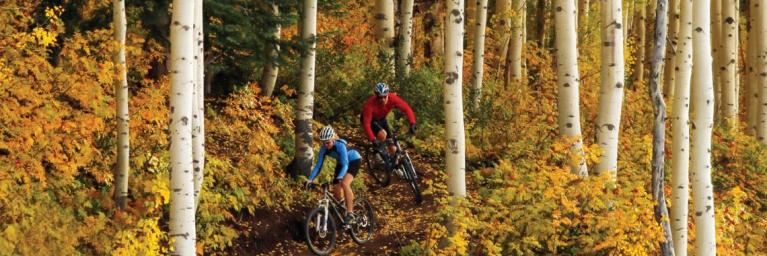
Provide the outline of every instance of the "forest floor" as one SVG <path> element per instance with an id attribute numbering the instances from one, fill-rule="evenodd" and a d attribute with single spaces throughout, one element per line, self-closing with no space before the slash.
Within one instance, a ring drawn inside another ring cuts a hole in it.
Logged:
<path id="1" fill-rule="evenodd" d="M 359 245 L 353 242 L 348 232 L 339 233 L 337 244 L 331 255 L 398 255 L 401 248 L 408 245 L 413 241 L 420 242 L 426 240 L 427 235 L 426 231 L 429 224 L 434 223 L 437 209 L 437 204 L 432 195 L 425 193 L 421 204 L 416 204 L 412 191 L 406 182 L 395 175 L 391 177 L 391 184 L 385 187 L 379 185 L 369 176 L 359 175 L 365 177 L 364 182 L 368 190 L 364 195 L 373 205 L 378 225 L 375 235 L 372 239 L 363 245 Z M 314 201 L 310 201 L 305 205 L 283 212 L 277 212 L 265 210 L 258 212 L 251 218 L 245 217 L 242 226 L 249 234 L 236 241 L 234 253 L 238 255 L 312 255 L 308 248 L 303 236 L 303 222 L 307 213 L 316 206 Z M 425 181 L 444 182 L 439 174 L 440 159 L 422 156 L 412 148 L 408 149 L 420 177 L 420 187 L 422 191 L 429 189 Z M 341 133 L 355 135 L 349 139 L 350 145 L 359 151 L 365 147 L 354 144 L 366 140 L 359 136 L 359 132 Z M 367 167 L 363 163 L 360 172 L 366 172 Z"/>

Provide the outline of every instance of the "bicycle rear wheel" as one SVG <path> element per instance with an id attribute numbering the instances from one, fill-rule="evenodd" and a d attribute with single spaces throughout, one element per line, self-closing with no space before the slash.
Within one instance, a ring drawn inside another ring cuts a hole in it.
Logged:
<path id="1" fill-rule="evenodd" d="M 405 170 L 405 177 L 408 182 L 410 187 L 414 193 L 415 201 L 418 204 L 422 203 L 422 197 L 420 189 L 418 183 L 418 177 L 415 169 L 409 156 L 406 156 L 401 159 L 403 161 L 402 164 Z"/>
<path id="2" fill-rule="evenodd" d="M 359 244 L 363 244 L 368 241 L 371 240 L 375 233 L 376 223 L 375 219 L 375 215 L 371 204 L 367 199 L 357 199 L 354 203 L 354 211 L 355 221 L 350 230 L 351 237 L 355 242 Z"/>
<path id="3" fill-rule="evenodd" d="M 373 149 L 368 149 L 365 154 L 365 158 L 368 172 L 375 182 L 384 187 L 390 185 L 390 173 L 387 169 L 382 157 L 377 151 Z"/>
<path id="4" fill-rule="evenodd" d="M 337 235 L 336 230 L 336 226 L 334 218 L 329 211 L 326 213 L 325 208 L 319 207 L 310 212 L 310 213 L 307 217 L 305 224 L 305 234 L 307 245 L 312 252 L 318 255 L 327 255 L 332 251 L 336 244 L 336 239 Z"/>

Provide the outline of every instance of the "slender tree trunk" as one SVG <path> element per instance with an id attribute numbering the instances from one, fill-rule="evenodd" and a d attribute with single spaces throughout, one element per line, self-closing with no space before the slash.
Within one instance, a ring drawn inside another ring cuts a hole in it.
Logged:
<path id="1" fill-rule="evenodd" d="M 129 99 L 127 77 L 127 69 L 125 52 L 126 36 L 126 28 L 127 24 L 125 10 L 125 4 L 123 0 L 113 0 L 114 37 L 119 43 L 119 50 L 114 57 L 114 61 L 118 66 L 118 78 L 115 82 L 116 113 L 117 127 L 117 159 L 115 173 L 115 202 L 120 209 L 124 208 L 127 202 L 129 182 L 129 169 L 130 171 L 129 158 L 130 147 L 129 138 L 129 122 L 130 118 L 128 105 Z"/>
<path id="2" fill-rule="evenodd" d="M 509 46 L 511 38 L 511 25 L 512 21 L 511 14 L 512 0 L 496 0 L 495 15 L 498 22 L 495 29 L 495 34 L 499 35 L 495 51 L 495 52 L 498 57 L 496 64 L 498 74 L 504 74 L 500 77 L 507 77 L 507 68 L 505 69 L 503 64 L 508 61 Z M 503 87 L 507 88 L 508 86 L 505 82 Z"/>
<path id="3" fill-rule="evenodd" d="M 295 138 L 295 148 L 296 174 L 308 176 L 313 158 L 312 137 L 312 127 L 311 123 L 313 116 L 314 90 L 316 46 L 316 34 L 317 0 L 304 0 L 303 3 L 302 39 L 307 42 L 308 47 L 302 55 L 301 84 L 299 88 L 295 121 L 294 122 L 296 131 Z"/>
<path id="4" fill-rule="evenodd" d="M 692 102 L 695 114 L 691 123 L 692 130 L 691 163 L 693 194 L 694 218 L 696 226 L 695 252 L 697 256 L 716 255 L 716 236 L 713 193 L 713 185 L 711 181 L 711 143 L 714 114 L 714 99 L 711 45 L 710 0 L 700 0 L 695 2 L 693 9 L 693 55 L 694 62 L 692 79 L 693 93 Z"/>
<path id="5" fill-rule="evenodd" d="M 281 25 L 276 22 L 274 29 L 273 37 L 274 43 L 268 43 L 266 46 L 266 52 L 269 59 L 265 65 L 262 74 L 260 83 L 263 89 L 261 94 L 267 97 L 272 97 L 279 70 L 279 67 L 277 61 L 278 55 L 280 50 L 278 42 L 281 37 Z M 280 16 L 279 9 L 276 2 L 271 2 L 270 6 L 272 14 L 276 17 Z"/>
<path id="6" fill-rule="evenodd" d="M 654 209 L 654 216 L 656 220 L 661 226 L 664 233 L 665 241 L 660 242 L 661 255 L 674 255 L 673 246 L 673 241 L 668 212 L 664 193 L 665 159 L 664 149 L 665 133 L 666 107 L 661 90 L 660 77 L 664 65 L 666 40 L 667 36 L 666 32 L 667 26 L 666 18 L 667 14 L 667 0 L 658 0 L 656 11 L 654 43 L 654 51 L 651 63 L 650 82 L 649 92 L 654 106 L 653 147 L 652 167 L 653 171 L 652 178 L 652 190 L 653 198 L 656 202 Z"/>
<path id="7" fill-rule="evenodd" d="M 195 255 L 196 243 L 194 193 L 194 184 L 192 142 L 192 121 L 195 82 L 194 39 L 194 1 L 173 0 L 172 19 L 170 30 L 171 40 L 170 63 L 171 67 L 170 114 L 170 123 L 169 127 L 170 135 L 170 212 L 169 237 L 174 240 L 170 247 L 170 255 Z"/>
<path id="8" fill-rule="evenodd" d="M 745 93 L 747 118 L 747 128 L 746 132 L 751 135 L 756 135 L 756 128 L 758 121 L 758 94 L 759 96 L 758 78 L 756 74 L 758 67 L 758 55 L 757 50 L 759 38 L 758 26 L 756 22 L 756 16 L 757 12 L 756 1 L 749 1 L 748 33 L 747 52 L 747 67 L 746 69 L 747 73 L 746 82 L 747 93 Z"/>
<path id="9" fill-rule="evenodd" d="M 675 255 L 680 256 L 687 255 L 688 226 L 689 182 L 690 132 L 689 127 L 690 99 L 690 82 L 693 65 L 692 53 L 693 48 L 692 41 L 692 0 L 680 0 L 680 23 L 678 51 L 675 57 L 676 72 L 675 89 L 673 105 L 672 132 L 672 193 L 671 224 L 673 236 Z"/>
<path id="10" fill-rule="evenodd" d="M 760 2 L 755 5 L 756 17 L 755 16 L 756 25 L 756 33 L 757 37 L 756 41 L 756 59 L 757 69 L 754 76 L 758 78 L 757 83 L 758 98 L 756 106 L 758 115 L 757 113 L 756 131 L 757 139 L 763 143 L 767 144 L 767 76 L 763 75 L 767 73 L 767 41 L 764 37 L 767 33 L 767 18 L 764 16 L 767 15 L 767 4 Z"/>
<path id="11" fill-rule="evenodd" d="M 579 106 L 579 75 L 577 59 L 576 29 L 573 21 L 575 13 L 575 0 L 554 0 L 553 5 L 556 37 L 555 38 L 556 66 L 558 89 L 558 120 L 560 133 L 566 137 L 576 139 L 571 148 L 571 154 L 578 156 L 570 159 L 578 159 L 569 163 L 571 168 L 572 172 L 584 177 L 588 176 L 587 166 L 585 160 L 584 152 L 582 146 L 582 141 Z"/>
<path id="12" fill-rule="evenodd" d="M 487 11 L 488 7 L 487 0 L 476 0 L 477 4 L 476 9 L 476 20 L 474 36 L 473 56 L 472 75 L 472 104 L 474 111 L 478 111 L 480 102 L 482 96 L 483 72 L 484 66 L 485 29 L 487 20 Z"/>
<path id="13" fill-rule="evenodd" d="M 646 49 L 645 45 L 646 43 L 646 33 L 647 15 L 645 7 L 638 7 L 639 14 L 638 21 L 638 49 L 636 54 L 637 58 L 635 65 L 634 74 L 634 78 L 633 87 L 635 88 L 639 85 L 643 83 L 644 75 L 644 69 Z"/>
<path id="14" fill-rule="evenodd" d="M 722 84 L 721 113 L 730 128 L 737 128 L 738 114 L 738 99 L 739 95 L 738 76 L 738 55 L 739 31 L 738 27 L 739 23 L 739 0 L 721 0 L 723 18 L 722 29 L 723 42 L 722 53 L 723 59 L 721 68 L 722 72 L 721 78 Z"/>
<path id="15" fill-rule="evenodd" d="M 621 19 L 621 0 L 602 0 L 601 18 L 602 22 L 602 37 L 603 41 L 601 51 L 602 58 L 601 75 L 601 84 L 599 100 L 599 110 L 596 121 L 596 141 L 604 151 L 595 170 L 597 174 L 608 172 L 613 181 L 617 181 L 617 158 L 621 111 L 623 99 L 624 77 L 624 47 Z"/>
<path id="16" fill-rule="evenodd" d="M 193 103 L 193 126 L 192 130 L 194 181 L 195 208 L 199 205 L 199 194 L 200 196 L 204 176 L 205 156 L 205 136 L 204 123 L 205 119 L 204 112 L 204 56 L 203 9 L 203 0 L 195 0 L 195 20 L 194 31 L 196 44 L 194 49 L 195 69 L 195 87 L 194 91 L 195 95 Z"/>
<path id="17" fill-rule="evenodd" d="M 511 51 L 506 51 L 505 61 L 505 65 L 501 67 L 499 64 L 499 69 L 502 67 L 504 68 L 498 71 L 503 75 L 503 84 L 504 88 L 510 88 L 510 87 L 512 83 L 512 79 L 511 66 L 512 66 Z M 513 39 L 511 35 L 507 39 L 507 46 L 503 49 L 512 49 L 513 47 L 514 37 Z"/>
<path id="18" fill-rule="evenodd" d="M 413 22 L 412 18 L 413 14 L 413 8 L 414 0 L 403 0 L 400 10 L 400 19 L 402 24 L 400 30 L 397 59 L 397 73 L 399 77 L 404 77 L 408 75 L 410 70 L 410 66 L 412 62 L 411 42 L 413 29 Z"/>
<path id="19" fill-rule="evenodd" d="M 537 34 L 538 43 L 540 48 L 545 48 L 547 44 L 548 37 L 548 31 L 547 31 L 550 22 L 549 17 L 550 12 L 548 12 L 549 6 L 547 5 L 550 1 L 542 0 L 538 0 L 538 11 L 537 16 L 540 21 L 538 25 Z"/>
<path id="20" fill-rule="evenodd" d="M 579 2 L 578 13 L 580 17 L 579 20 L 582 22 L 588 20 L 590 9 L 590 0 L 579 0 Z"/>
<path id="21" fill-rule="evenodd" d="M 633 26 L 632 28 L 633 20 L 633 15 L 635 11 L 635 7 L 636 3 L 635 1 L 627 1 L 626 5 L 627 3 L 626 9 L 623 15 L 623 19 L 624 29 L 623 27 L 624 38 L 629 38 L 628 32 L 630 31 L 633 32 Z"/>
<path id="22" fill-rule="evenodd" d="M 395 33 L 394 26 L 394 0 L 375 0 L 374 8 L 375 10 L 374 20 L 375 18 L 374 26 L 375 36 L 377 41 L 382 42 L 385 46 L 384 54 L 386 55 L 387 61 L 392 61 L 393 53 L 393 46 Z M 393 63 L 389 62 L 389 65 L 394 69 Z"/>
<path id="23" fill-rule="evenodd" d="M 715 123 L 719 122 L 721 115 L 720 110 L 721 106 L 721 78 L 722 56 L 723 58 L 722 49 L 722 20 L 721 16 L 722 9 L 721 0 L 712 0 L 710 9 L 711 13 L 711 31 L 712 35 L 711 42 L 713 61 L 713 82 L 715 99 L 714 104 L 714 117 Z"/>
<path id="24" fill-rule="evenodd" d="M 442 14 L 441 12 L 442 8 L 438 8 L 430 8 L 424 18 L 424 31 L 428 38 L 428 43 L 425 43 L 424 56 L 427 60 L 430 67 L 437 65 L 436 60 L 433 56 L 440 56 L 444 55 L 444 51 L 443 30 L 441 29 L 440 18 Z"/>
<path id="25" fill-rule="evenodd" d="M 445 60 L 444 73 L 445 77 L 443 85 L 444 89 L 444 104 L 446 131 L 446 167 L 448 175 L 448 191 L 452 196 L 465 197 L 466 193 L 465 180 L 465 136 L 463 114 L 462 94 L 463 54 L 463 0 L 448 0 L 446 7 L 447 13 L 445 23 L 446 52 L 451 54 L 445 55 Z"/>
<path id="26" fill-rule="evenodd" d="M 668 44 L 666 58 L 663 75 L 663 93 L 666 99 L 670 101 L 674 98 L 674 91 L 676 76 L 675 70 L 678 69 L 675 61 L 679 46 L 679 37 L 678 33 L 680 25 L 679 19 L 680 17 L 680 0 L 669 0 L 669 14 L 668 18 L 669 22 L 668 27 Z"/>
<path id="27" fill-rule="evenodd" d="M 464 10 L 466 17 L 466 22 L 467 26 L 475 24 L 477 20 L 476 13 L 477 15 L 477 4 L 478 4 L 476 0 L 469 0 L 465 1 L 465 5 Z M 473 47 L 474 42 L 473 40 L 475 37 L 476 29 L 466 28 L 466 43 L 465 47 L 468 48 Z"/>
<path id="28" fill-rule="evenodd" d="M 525 37 L 524 32 L 526 16 L 526 0 L 513 0 L 513 6 L 514 14 L 513 21 L 511 28 L 510 50 L 508 60 L 510 60 L 510 65 L 508 66 L 510 77 L 510 83 L 518 85 L 521 83 L 522 75 L 522 63 L 523 61 L 522 52 L 525 41 Z"/>

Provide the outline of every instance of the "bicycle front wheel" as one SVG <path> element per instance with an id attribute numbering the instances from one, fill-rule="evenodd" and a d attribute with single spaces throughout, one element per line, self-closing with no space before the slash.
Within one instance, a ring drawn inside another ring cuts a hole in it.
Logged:
<path id="1" fill-rule="evenodd" d="M 405 170 L 406 179 L 408 182 L 410 187 L 414 193 L 415 201 L 418 204 L 422 203 L 422 197 L 418 182 L 418 178 L 415 169 L 409 156 L 402 157 L 403 162 L 402 165 Z"/>
<path id="2" fill-rule="evenodd" d="M 383 159 L 377 151 L 372 149 L 366 151 L 365 158 L 368 172 L 375 182 L 384 187 L 388 186 L 390 183 L 390 173 L 387 169 Z"/>
<path id="3" fill-rule="evenodd" d="M 376 225 L 375 215 L 372 206 L 368 200 L 364 199 L 357 199 L 354 203 L 354 211 L 355 221 L 352 225 L 350 231 L 351 236 L 354 241 L 359 244 L 363 244 L 368 241 L 374 236 Z"/>
<path id="4" fill-rule="evenodd" d="M 336 244 L 336 237 L 337 237 L 335 221 L 331 213 L 326 211 L 324 207 L 319 207 L 310 212 L 310 213 L 307 217 L 305 224 L 305 234 L 307 245 L 312 252 L 318 255 L 327 255 L 332 251 Z"/>

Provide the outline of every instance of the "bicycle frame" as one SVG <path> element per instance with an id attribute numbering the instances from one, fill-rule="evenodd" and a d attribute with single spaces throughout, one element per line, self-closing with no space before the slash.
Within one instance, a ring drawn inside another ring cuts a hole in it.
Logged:
<path id="1" fill-rule="evenodd" d="M 396 151 L 394 154 L 393 159 L 390 155 L 388 158 L 391 163 L 387 164 L 392 166 L 393 162 L 397 162 L 396 160 L 399 159 L 404 156 L 405 158 L 410 159 L 410 157 L 408 153 L 402 147 L 400 141 L 396 132 L 392 132 L 392 142 L 395 146 L 396 147 Z M 417 179 L 417 178 L 417 174 L 413 172 L 413 175 L 416 175 L 415 177 L 412 177 L 412 179 Z M 403 165 L 404 163 L 403 161 L 399 161 L 399 165 Z M 388 156 L 388 152 L 389 151 L 385 152 Z"/>
<path id="2" fill-rule="evenodd" d="M 317 225 L 317 232 L 327 232 L 327 219 L 329 215 L 330 208 L 337 220 L 343 220 L 342 215 L 337 209 L 342 208 L 341 202 L 335 199 L 335 198 L 329 191 L 330 183 L 322 183 L 321 186 L 323 190 L 323 198 L 319 202 L 319 207 L 322 207 L 324 210 L 324 215 L 323 215 L 325 219 L 323 221 L 319 221 L 319 218 L 317 223 L 323 223 L 323 226 Z M 318 218 L 321 216 L 317 216 Z"/>

